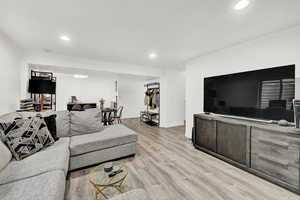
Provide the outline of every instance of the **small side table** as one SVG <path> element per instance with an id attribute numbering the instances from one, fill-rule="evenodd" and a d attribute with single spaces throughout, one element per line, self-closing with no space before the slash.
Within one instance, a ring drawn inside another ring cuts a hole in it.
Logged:
<path id="1" fill-rule="evenodd" d="M 112 177 L 107 176 L 111 173 L 106 173 L 104 170 L 104 164 L 100 165 L 93 170 L 89 175 L 89 181 L 95 190 L 96 198 L 97 200 L 101 199 L 99 195 L 102 195 L 105 199 L 109 199 L 108 198 L 104 193 L 103 191 L 107 188 L 114 188 L 120 192 L 121 193 L 123 193 L 122 186 L 128 174 L 128 172 L 127 168 L 124 164 L 116 162 L 117 163 L 113 163 L 113 171 L 119 170 L 120 169 L 124 171 Z"/>

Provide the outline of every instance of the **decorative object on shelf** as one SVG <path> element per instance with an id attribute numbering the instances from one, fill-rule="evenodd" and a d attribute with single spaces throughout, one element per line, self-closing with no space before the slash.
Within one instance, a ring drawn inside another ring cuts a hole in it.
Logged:
<path id="1" fill-rule="evenodd" d="M 117 102 L 111 101 L 111 108 L 113 109 L 117 109 Z"/>
<path id="2" fill-rule="evenodd" d="M 33 98 L 33 103 L 35 111 L 42 111 L 42 112 L 46 110 L 56 110 L 56 78 L 54 77 L 52 72 L 43 72 L 31 70 L 31 79 L 29 80 L 29 84 L 28 91 L 31 95 L 32 100 Z"/>
<path id="3" fill-rule="evenodd" d="M 144 103 L 146 106 L 146 111 L 141 111 L 140 114 L 140 120 L 152 126 L 159 126 L 160 124 L 160 83 L 158 82 L 152 82 L 154 83 L 149 83 L 144 85 L 144 87 L 146 87 L 145 97 L 144 99 Z"/>
<path id="4" fill-rule="evenodd" d="M 283 126 L 289 126 L 289 122 L 285 120 L 280 120 L 279 122 L 278 120 L 278 125 Z"/>
<path id="5" fill-rule="evenodd" d="M 111 172 L 113 169 L 113 163 L 111 162 L 107 162 L 109 163 L 104 164 L 104 171 L 107 173 Z"/>
<path id="6" fill-rule="evenodd" d="M 71 103 L 76 103 L 78 101 L 76 96 L 71 96 Z"/>
<path id="7" fill-rule="evenodd" d="M 294 99 L 293 102 L 294 112 L 294 116 L 295 128 L 300 128 L 300 100 L 298 100 Z"/>
<path id="8" fill-rule="evenodd" d="M 102 97 L 99 102 L 100 102 L 100 110 L 103 110 L 104 109 L 104 105 L 105 101 Z"/>
<path id="9" fill-rule="evenodd" d="M 116 79 L 115 84 L 115 104 L 113 108 L 117 109 L 118 107 L 118 97 L 119 99 L 118 94 L 118 82 Z"/>

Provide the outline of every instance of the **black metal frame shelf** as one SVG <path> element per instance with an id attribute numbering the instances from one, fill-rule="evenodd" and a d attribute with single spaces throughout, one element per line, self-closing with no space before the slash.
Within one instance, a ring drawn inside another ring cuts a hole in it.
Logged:
<path id="1" fill-rule="evenodd" d="M 31 70 L 31 79 L 42 79 L 56 81 L 56 76 L 55 78 L 52 72 L 46 72 Z M 48 103 L 43 103 L 44 106 L 45 104 L 46 109 L 44 110 L 56 110 L 56 94 L 48 94 L 50 97 L 50 102 Z M 33 100 L 33 105 L 38 106 L 42 105 L 41 104 L 40 100 L 41 100 L 43 94 L 30 93 L 30 95 Z"/>
<path id="2" fill-rule="evenodd" d="M 150 111 L 149 109 L 149 105 L 146 105 L 146 111 L 141 111 L 140 114 L 140 120 L 149 125 L 158 126 L 160 125 L 160 102 L 158 107 L 157 106 L 158 111 L 156 112 Z M 158 82 L 152 82 L 154 83 L 150 83 L 143 85 L 148 89 L 146 90 L 152 89 L 156 89 L 160 91 L 160 83 Z M 160 101 L 160 97 L 159 100 Z"/>

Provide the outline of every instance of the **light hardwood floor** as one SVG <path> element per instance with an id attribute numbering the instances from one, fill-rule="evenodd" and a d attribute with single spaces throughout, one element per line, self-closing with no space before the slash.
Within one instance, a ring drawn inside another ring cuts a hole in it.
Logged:
<path id="1" fill-rule="evenodd" d="M 195 149 L 189 140 L 184 137 L 184 127 L 164 128 L 151 127 L 139 122 L 139 119 L 128 119 L 123 121 L 126 126 L 134 130 L 138 133 L 138 154 L 133 158 L 127 158 L 120 161 L 125 163 L 129 170 L 129 174 L 124 185 L 124 190 L 129 191 L 135 188 L 145 188 L 152 200 L 300 200 L 300 196 L 286 190 L 248 173 L 232 166 L 222 161 Z M 88 181 L 87 175 L 94 167 L 70 173 L 68 177 L 67 184 L 66 200 L 91 200 L 95 199 L 92 188 Z M 106 194 L 111 197 L 117 195 L 117 191 L 107 189 Z"/>

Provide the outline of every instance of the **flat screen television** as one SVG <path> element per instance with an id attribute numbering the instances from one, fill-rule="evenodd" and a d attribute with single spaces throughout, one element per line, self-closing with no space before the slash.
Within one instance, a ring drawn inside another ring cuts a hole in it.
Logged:
<path id="1" fill-rule="evenodd" d="M 55 94 L 56 92 L 56 82 L 50 81 L 52 80 L 36 79 L 30 79 L 29 82 L 28 92 L 36 94 Z"/>
<path id="2" fill-rule="evenodd" d="M 268 120 L 279 120 L 284 119 L 291 122 L 294 122 L 293 101 L 295 97 L 295 65 L 288 65 L 290 66 L 277 67 L 253 71 L 232 74 L 212 77 L 204 78 L 204 112 L 207 112 L 219 114 L 245 117 Z"/>

